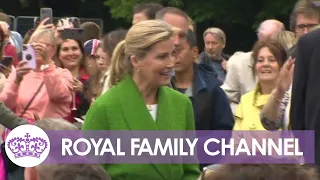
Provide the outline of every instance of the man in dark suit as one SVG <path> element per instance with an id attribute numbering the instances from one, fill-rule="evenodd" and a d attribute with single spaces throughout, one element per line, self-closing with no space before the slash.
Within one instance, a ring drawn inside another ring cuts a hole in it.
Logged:
<path id="1" fill-rule="evenodd" d="M 320 148 L 320 79 L 320 45 L 319 47 L 320 39 L 320 29 L 319 29 L 305 35 L 301 37 L 297 45 L 297 53 L 295 65 L 294 76 L 292 91 L 291 103 L 290 120 L 292 130 L 315 130 L 315 158 L 316 164 L 320 165 L 320 156 L 319 152 Z"/>

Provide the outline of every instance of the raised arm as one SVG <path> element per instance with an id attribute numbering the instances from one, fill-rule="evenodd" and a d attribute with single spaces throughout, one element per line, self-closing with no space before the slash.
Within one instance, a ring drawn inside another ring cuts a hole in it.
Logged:
<path id="1" fill-rule="evenodd" d="M 288 90 L 292 82 L 293 76 L 294 65 L 294 61 L 293 59 L 289 59 L 284 65 L 281 70 L 277 83 L 276 88 L 272 91 L 272 95 L 269 99 L 267 103 L 263 108 L 261 112 L 261 122 L 265 129 L 270 130 L 277 130 L 284 127 L 284 118 L 283 116 L 285 112 L 286 107 L 289 103 L 290 99 Z"/>
<path id="2" fill-rule="evenodd" d="M 44 71 L 44 76 L 43 76 L 45 87 L 46 85 L 47 90 L 50 100 L 55 101 L 65 102 L 67 103 L 72 101 L 72 84 L 73 80 L 72 75 L 68 70 L 59 68 L 56 68 L 54 64 L 52 64 L 45 70 Z"/>
<path id="3" fill-rule="evenodd" d="M 3 91 L 0 94 L 0 101 L 4 103 L 8 108 L 13 109 L 16 107 L 16 101 L 18 94 L 19 86 L 23 79 L 23 76 L 27 74 L 31 71 L 31 68 L 27 67 L 26 66 L 27 62 L 26 61 L 22 61 L 17 65 L 17 69 L 14 69 L 14 67 L 8 78 L 8 81 L 5 83 Z"/>
<path id="4" fill-rule="evenodd" d="M 51 51 L 46 44 L 37 42 L 32 42 L 31 45 L 35 52 L 35 53 L 40 55 L 42 60 L 41 66 L 37 69 L 43 71 L 43 81 L 45 86 L 47 90 L 48 95 L 51 101 L 62 103 L 71 103 L 72 99 L 72 92 L 71 94 L 73 80 L 71 72 L 66 69 L 58 68 L 55 66 L 53 61 L 51 58 Z M 41 33 L 41 31 L 38 32 Z"/>

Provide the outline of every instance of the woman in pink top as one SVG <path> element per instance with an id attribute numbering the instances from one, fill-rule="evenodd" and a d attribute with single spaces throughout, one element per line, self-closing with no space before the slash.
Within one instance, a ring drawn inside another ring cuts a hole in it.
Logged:
<path id="1" fill-rule="evenodd" d="M 72 101 L 72 87 L 73 80 L 72 75 L 68 70 L 56 67 L 51 58 L 55 51 L 54 44 L 55 44 L 54 33 L 52 30 L 41 30 L 34 33 L 31 38 L 29 43 L 30 43 L 36 52 L 37 68 L 33 70 L 27 65 L 27 61 L 22 61 L 17 65 L 16 70 L 11 73 L 9 77 L 9 81 L 5 86 L 3 91 L 0 95 L 0 101 L 3 101 L 7 107 L 14 111 L 17 115 L 29 120 L 32 124 L 37 115 L 40 119 L 47 118 L 63 118 L 70 115 L 70 105 Z M 27 105 L 35 94 L 37 94 L 27 110 L 26 108 Z M 35 93 L 39 90 L 39 93 Z"/>

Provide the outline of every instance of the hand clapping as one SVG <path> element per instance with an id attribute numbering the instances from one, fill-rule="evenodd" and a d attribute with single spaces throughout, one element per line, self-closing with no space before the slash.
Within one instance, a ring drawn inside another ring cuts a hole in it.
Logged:
<path id="1" fill-rule="evenodd" d="M 287 91 L 292 83 L 293 79 L 293 75 L 295 59 L 291 58 L 289 58 L 285 63 L 281 69 L 280 72 L 277 82 L 276 86 L 279 91 L 285 93 L 283 92 Z"/>

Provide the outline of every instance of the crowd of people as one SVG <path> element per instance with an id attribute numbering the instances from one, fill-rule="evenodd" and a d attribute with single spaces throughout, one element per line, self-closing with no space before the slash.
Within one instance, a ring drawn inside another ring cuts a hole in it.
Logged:
<path id="1" fill-rule="evenodd" d="M 92 22 L 80 23 L 72 18 L 61 19 L 55 24 L 46 24 L 47 18 L 25 35 L 24 39 L 16 32 L 10 30 L 9 16 L 0 12 L 0 59 L 10 55 L 13 59 L 12 64 L 8 66 L 0 63 L 0 122 L 4 127 L 1 138 L 3 143 L 11 129 L 24 124 L 33 124 L 45 130 L 192 130 L 316 130 L 316 151 L 320 149 L 318 126 L 320 122 L 319 71 L 317 44 L 320 40 L 320 8 L 310 0 L 298 0 L 293 9 L 290 20 L 290 30 L 286 29 L 283 23 L 274 19 L 267 19 L 261 23 L 257 31 L 257 41 L 250 52 L 236 52 L 231 56 L 224 53 L 228 36 L 219 27 L 210 27 L 203 34 L 205 49 L 200 54 L 196 37 L 197 29 L 195 24 L 185 12 L 175 7 L 167 7 L 154 3 L 137 5 L 133 11 L 132 27 L 127 30 L 119 28 L 102 36 L 100 27 Z M 260 164 L 240 165 L 221 165 L 212 167 L 208 164 L 141 164 L 67 165 L 41 165 L 31 168 L 12 167 L 5 157 L 5 152 L 1 148 L 0 165 L 0 180 L 54 180 L 64 179 L 77 180 L 85 179 L 108 180 L 141 179 L 164 180 L 187 180 L 280 179 L 303 179 L 308 180 L 319 179 L 315 168 L 304 165 L 264 165 Z M 27 60 L 22 56 L 23 44 L 27 44 L 35 50 L 36 68 L 29 68 Z M 83 39 L 66 39 L 61 36 L 63 29 L 81 28 L 85 31 Z M 316 154 L 316 163 L 320 164 L 320 156 Z"/>

